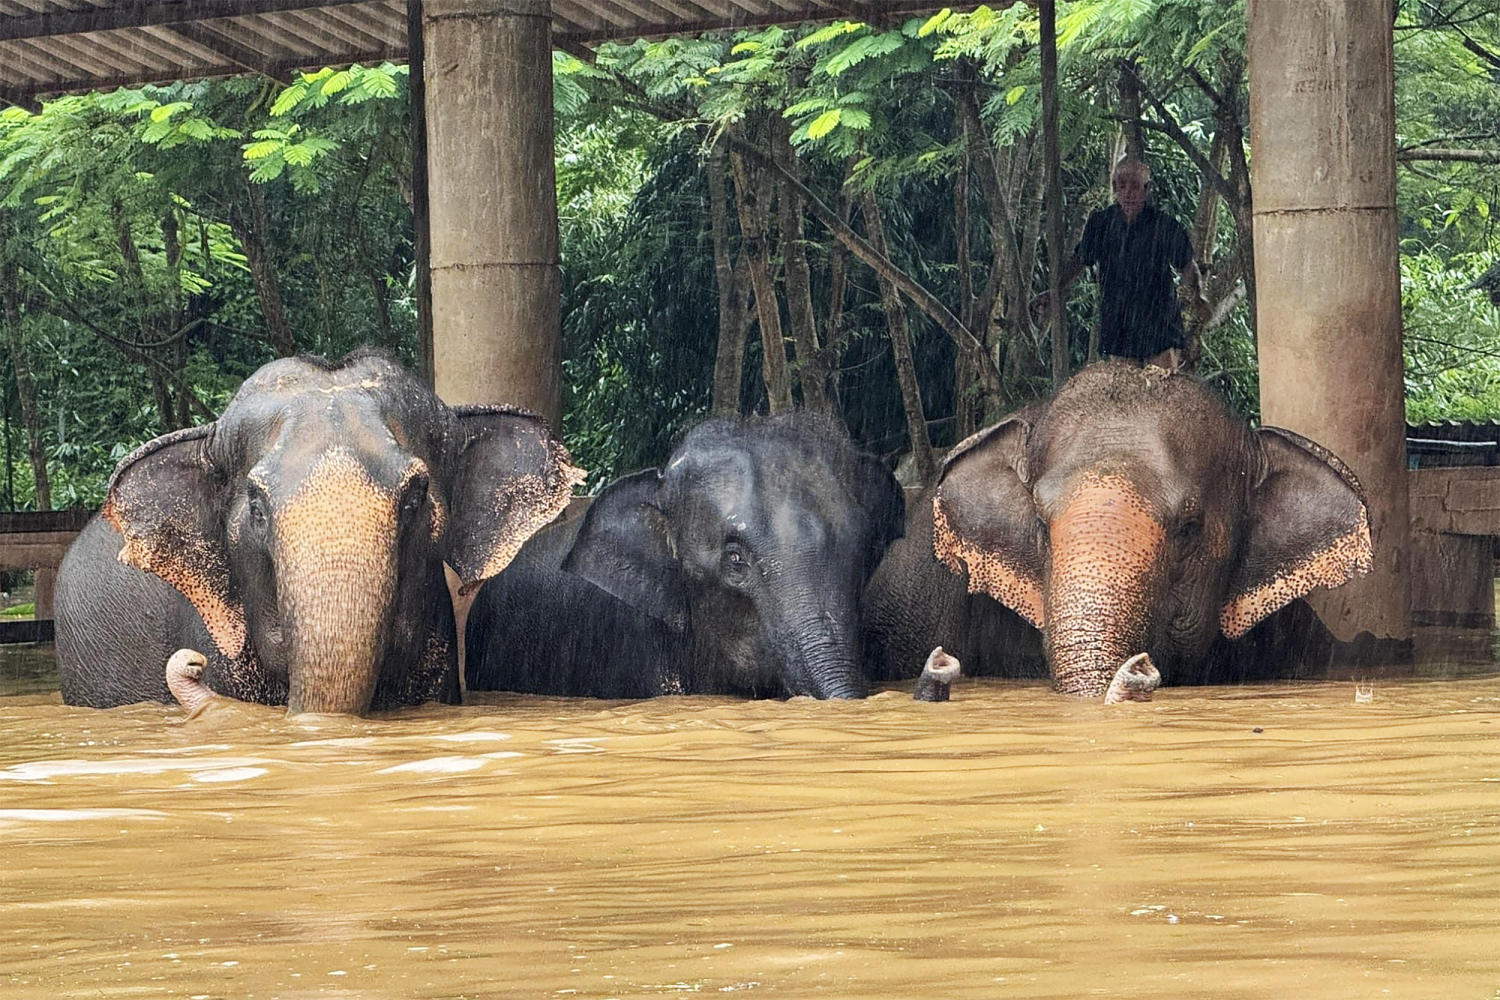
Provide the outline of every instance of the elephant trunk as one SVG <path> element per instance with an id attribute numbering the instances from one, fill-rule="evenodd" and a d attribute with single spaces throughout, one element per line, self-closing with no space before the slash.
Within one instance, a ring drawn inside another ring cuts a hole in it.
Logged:
<path id="1" fill-rule="evenodd" d="M 393 497 L 377 488 L 355 462 L 341 456 L 326 460 L 277 518 L 278 601 L 290 634 L 288 712 L 359 714 L 369 710 L 380 671 L 386 630 L 395 589 L 398 519 Z"/>
<path id="2" fill-rule="evenodd" d="M 1130 482 L 1116 476 L 1093 475 L 1087 478 L 1070 496 L 1049 527 L 1052 564 L 1045 597 L 1047 612 L 1045 639 L 1055 687 L 1061 693 L 1093 699 L 1105 695 L 1122 664 L 1145 648 L 1152 605 L 1158 588 L 1165 533 L 1145 500 Z"/>
<path id="3" fill-rule="evenodd" d="M 792 605 L 796 610 L 788 615 L 789 627 L 772 639 L 784 663 L 784 685 L 791 695 L 808 695 L 821 699 L 857 699 L 867 697 L 868 685 L 860 667 L 858 630 L 854 627 L 857 617 L 853 610 L 829 601 L 806 594 Z"/>

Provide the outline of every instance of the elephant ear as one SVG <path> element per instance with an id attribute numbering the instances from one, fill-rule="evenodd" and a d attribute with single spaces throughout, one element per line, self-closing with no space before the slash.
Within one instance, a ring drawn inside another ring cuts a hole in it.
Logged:
<path id="1" fill-rule="evenodd" d="M 443 528 L 441 555 L 461 580 L 460 595 L 472 593 L 482 582 L 500 572 L 535 532 L 555 518 L 566 506 L 574 488 L 587 474 L 572 464 L 566 448 L 552 436 L 543 420 L 531 413 L 503 406 L 463 406 L 453 408 L 464 439 L 453 476 L 448 523 Z"/>
<path id="2" fill-rule="evenodd" d="M 110 481 L 101 514 L 122 534 L 124 544 L 117 558 L 121 562 L 155 574 L 184 594 L 196 609 L 221 652 L 233 660 L 241 655 L 247 638 L 243 601 L 232 579 L 224 520 L 228 497 L 228 480 L 215 469 L 207 451 L 216 429 L 215 423 L 173 432 L 146 443 L 120 463 Z"/>
<path id="3" fill-rule="evenodd" d="M 1042 592 L 1042 561 L 1035 530 L 1036 516 L 1028 481 L 1025 452 L 1032 425 L 1025 419 L 1014 416 L 961 442 L 945 462 L 933 494 L 933 540 L 935 556 L 957 575 L 966 576 L 969 593 L 986 592 L 1040 629 L 1044 624 Z"/>
<path id="4" fill-rule="evenodd" d="M 621 477 L 604 489 L 592 502 L 571 548 L 561 564 L 563 570 L 575 574 L 636 609 L 682 631 L 687 627 L 687 599 L 680 564 L 674 553 L 665 514 L 658 505 L 662 487 L 659 469 L 651 469 Z"/>
<path id="5" fill-rule="evenodd" d="M 1364 493 L 1357 479 L 1344 463 L 1322 446 L 1284 429 L 1267 427 L 1255 432 L 1262 459 L 1259 478 L 1251 494 L 1246 533 L 1220 616 L 1221 631 L 1231 639 L 1237 638 L 1282 606 L 1318 587 L 1335 587 L 1369 571 L 1372 563 L 1371 535 Z"/>
<path id="6" fill-rule="evenodd" d="M 889 546 L 905 534 L 905 492 L 890 470 L 874 456 L 861 453 L 856 457 L 854 491 L 856 500 L 870 527 L 870 548 L 866 555 L 865 579 L 872 574 Z"/>

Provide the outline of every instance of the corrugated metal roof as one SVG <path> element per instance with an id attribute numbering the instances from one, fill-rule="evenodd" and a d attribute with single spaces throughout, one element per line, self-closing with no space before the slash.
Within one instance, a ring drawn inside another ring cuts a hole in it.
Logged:
<path id="1" fill-rule="evenodd" d="M 294 70 L 407 58 L 407 0 L 0 0 L 0 102 L 28 104 L 40 95 L 256 72 L 282 79 Z M 942 8 L 941 2 L 918 0 L 861 3 L 850 0 L 552 0 L 554 43 L 563 50 L 587 43 L 850 16 L 863 21 Z"/>

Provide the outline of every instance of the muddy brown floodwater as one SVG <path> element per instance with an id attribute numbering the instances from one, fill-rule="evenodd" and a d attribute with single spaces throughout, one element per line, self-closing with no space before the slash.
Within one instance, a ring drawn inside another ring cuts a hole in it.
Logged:
<path id="1" fill-rule="evenodd" d="M 278 709 L 219 704 L 192 721 L 161 705 L 98 711 L 62 707 L 55 692 L 0 696 L 0 993 L 6 998 L 653 997 L 690 993 L 870 998 L 1119 997 L 1496 997 L 1500 977 L 1500 678 L 1382 683 L 1360 704 L 1350 683 L 1161 691 L 1151 704 L 1078 704 L 1038 687 L 960 680 L 949 703 L 924 704 L 892 691 L 859 703 L 745 702 L 695 697 L 615 704 L 516 697 L 362 719 L 285 717 Z"/>

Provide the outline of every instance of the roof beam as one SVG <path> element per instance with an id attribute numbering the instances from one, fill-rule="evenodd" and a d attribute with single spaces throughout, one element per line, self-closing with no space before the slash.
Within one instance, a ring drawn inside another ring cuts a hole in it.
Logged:
<path id="1" fill-rule="evenodd" d="M 112 90 L 119 87 L 138 87 L 152 83 L 164 84 L 179 79 L 199 80 L 244 75 L 243 67 L 227 62 L 222 65 L 201 67 L 186 77 L 169 71 L 155 74 L 139 73 L 106 79 L 90 77 L 53 81 L 25 88 L 12 87 L 2 96 L 19 105 L 29 101 L 34 108 L 38 95 L 50 96 L 75 92 Z M 312 68 L 349 66 L 356 63 L 367 64 L 404 57 L 405 51 L 384 47 L 374 49 L 341 53 L 336 60 L 328 61 L 298 57 L 270 63 L 266 75 L 279 79 L 295 71 Z"/>
<path id="2" fill-rule="evenodd" d="M 351 4 L 352 0 L 214 0 L 211 17 L 205 17 L 204 4 L 196 0 L 122 0 L 109 6 L 73 11 L 63 11 L 8 17 L 0 22 L 0 41 L 183 23 L 293 10 L 335 6 Z"/>
<path id="3" fill-rule="evenodd" d="M 713 30 L 757 28 L 775 24 L 800 23 L 804 21 L 831 21 L 846 17 L 869 21 L 885 16 L 908 15 L 939 10 L 944 6 L 942 0 L 890 0 L 877 6 L 845 0 L 792 17 L 776 6 L 758 13 L 746 7 L 748 0 L 732 0 L 740 8 L 728 16 L 704 18 L 696 21 L 666 21 L 655 24 L 642 24 L 622 29 L 598 29 L 554 34 L 554 42 L 591 43 L 610 40 L 627 41 L 640 37 L 644 38 L 674 35 L 690 35 Z M 996 7 L 1010 7 L 1017 0 L 997 0 Z"/>
<path id="4" fill-rule="evenodd" d="M 41 113 L 42 106 L 35 96 L 7 87 L 0 87 L 0 108 L 7 106 L 17 106 L 33 114 Z"/>
<path id="5" fill-rule="evenodd" d="M 272 77 L 274 69 L 272 60 L 253 49 L 218 34 L 198 23 L 180 23 L 168 26 L 164 29 L 225 58 L 251 72 Z"/>

